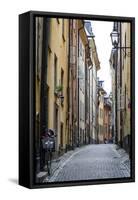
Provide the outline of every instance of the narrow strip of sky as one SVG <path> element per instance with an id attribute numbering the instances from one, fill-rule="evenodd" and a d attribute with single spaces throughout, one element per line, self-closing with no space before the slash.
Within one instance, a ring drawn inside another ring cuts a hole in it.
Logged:
<path id="1" fill-rule="evenodd" d="M 111 91 L 111 74 L 109 61 L 112 47 L 110 35 L 111 31 L 112 33 L 113 26 L 113 22 L 95 21 L 91 21 L 92 29 L 95 36 L 95 41 L 96 45 L 101 68 L 98 72 L 97 77 L 98 75 L 99 79 L 104 81 L 104 88 L 108 95 Z"/>

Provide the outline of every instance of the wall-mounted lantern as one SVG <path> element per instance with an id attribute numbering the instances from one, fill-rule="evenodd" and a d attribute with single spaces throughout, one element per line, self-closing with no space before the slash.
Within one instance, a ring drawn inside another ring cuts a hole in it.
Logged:
<path id="1" fill-rule="evenodd" d="M 113 48 L 117 48 L 119 43 L 119 33 L 115 30 L 113 28 L 113 30 L 110 35 L 111 37 L 112 45 L 115 47 Z"/>

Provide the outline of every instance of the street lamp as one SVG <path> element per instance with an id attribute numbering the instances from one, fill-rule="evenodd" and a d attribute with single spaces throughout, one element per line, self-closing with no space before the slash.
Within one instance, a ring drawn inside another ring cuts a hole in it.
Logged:
<path id="1" fill-rule="evenodd" d="M 115 48 L 119 47 L 118 46 L 119 40 L 119 33 L 115 30 L 113 30 L 110 35 L 111 37 L 112 44 L 114 47 Z"/>
<path id="2" fill-rule="evenodd" d="M 131 47 L 127 47 L 125 46 L 126 47 L 119 46 L 121 47 L 118 46 L 120 38 L 120 34 L 115 28 L 114 26 L 113 30 L 110 35 L 111 37 L 111 41 L 114 48 L 112 49 L 131 49 Z"/>

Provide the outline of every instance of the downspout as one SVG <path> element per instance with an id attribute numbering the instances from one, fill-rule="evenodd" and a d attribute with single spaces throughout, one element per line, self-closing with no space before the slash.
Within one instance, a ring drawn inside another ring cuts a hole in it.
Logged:
<path id="1" fill-rule="evenodd" d="M 72 124 L 71 129 L 71 137 L 72 141 L 71 145 L 72 151 L 74 148 L 74 100 L 73 96 L 74 92 L 74 87 L 73 82 L 74 84 L 74 80 L 73 79 L 75 78 L 72 78 L 71 81 L 71 112 L 72 110 L 71 115 L 71 126 Z M 70 37 L 72 37 L 72 47 L 74 42 L 73 35 L 73 30 L 72 33 L 69 29 L 70 35 Z M 74 76 L 73 71 L 72 69 L 71 72 L 70 76 L 72 77 Z M 72 31 L 73 29 L 73 19 L 72 21 Z M 71 40 L 71 38 L 69 39 Z M 73 52 L 73 49 L 72 50 Z"/>
<path id="2" fill-rule="evenodd" d="M 40 118 L 41 126 L 40 132 L 41 130 L 41 137 L 44 133 L 46 128 L 48 128 L 48 113 L 45 111 L 47 111 L 46 104 L 47 99 L 48 101 L 47 96 L 47 75 L 48 59 L 48 47 L 49 33 L 50 23 L 50 19 L 48 18 L 43 18 L 43 38 L 42 55 L 42 62 L 41 79 L 41 89 L 40 104 L 41 114 Z"/>
<path id="3" fill-rule="evenodd" d="M 70 120 L 69 111 L 69 105 L 70 101 L 69 88 L 70 74 L 70 18 L 69 21 L 69 28 L 68 26 L 69 30 L 68 35 L 69 39 L 68 50 L 68 74 L 67 79 L 68 87 L 67 92 L 68 90 L 67 94 L 68 104 L 68 114 L 67 118 L 68 124 L 67 122 L 68 126 L 68 133 L 67 138 L 68 144 L 66 146 L 66 152 L 68 150 L 69 140 L 69 133 L 70 135 L 69 130 L 70 130 L 69 127 L 69 118 Z"/>
<path id="4" fill-rule="evenodd" d="M 93 90 L 94 83 L 93 80 L 94 82 L 93 78 L 94 74 L 93 76 L 93 67 L 92 70 L 92 143 L 95 143 L 93 135 L 94 133 L 93 134 L 94 129 L 93 125 L 94 119 L 93 111 L 94 101 L 93 97 L 94 91 L 93 92 L 94 88 Z M 95 64 L 95 63 L 94 62 L 94 64 Z"/>
<path id="5" fill-rule="evenodd" d="M 47 93 L 47 76 L 48 58 L 48 45 L 49 37 L 50 23 L 50 19 L 44 17 L 43 20 L 43 36 L 42 53 L 42 59 L 41 76 L 41 83 L 40 90 L 41 88 L 40 95 L 40 137 L 42 137 L 44 134 L 46 128 L 48 128 L 48 111 L 47 100 L 48 102 Z M 40 150 L 40 160 L 43 160 L 43 163 L 41 163 L 41 168 L 43 168 L 45 163 L 45 160 L 43 156 L 44 156 Z M 41 138 L 39 139 L 41 140 Z"/>
<path id="6" fill-rule="evenodd" d="M 115 76 L 115 81 L 116 85 L 115 90 L 115 100 L 116 98 L 115 105 L 115 125 L 116 123 L 115 128 L 116 126 L 115 135 L 115 143 L 118 144 L 118 133 L 117 128 L 118 130 L 117 123 L 117 101 L 118 103 L 117 96 L 117 74 L 118 60 L 118 50 L 114 53 L 116 53 L 115 56 L 115 73 L 116 71 Z"/>
<path id="7" fill-rule="evenodd" d="M 85 104 L 85 116 L 84 114 L 85 118 L 85 121 L 84 119 L 85 125 L 85 130 L 84 128 L 85 132 L 85 139 L 86 137 L 87 128 L 86 125 L 87 125 L 86 121 L 87 117 L 86 112 L 88 111 L 87 106 L 87 85 L 86 84 L 88 83 L 88 79 L 87 75 L 88 77 L 87 70 L 87 62 L 86 53 L 85 54 L 85 93 L 84 91 L 85 95 L 84 94 L 85 100 L 84 99 Z M 86 48 L 88 44 L 86 44 L 85 47 L 85 52 L 86 52 Z M 86 143 L 86 139 L 82 142 Z"/>
<path id="8" fill-rule="evenodd" d="M 120 108 L 120 146 L 123 147 L 123 120 L 122 111 Z M 122 97 L 122 52 L 120 48 L 120 83 L 121 93 L 120 98 L 121 96 L 120 101 L 123 99 L 121 99 Z M 122 36 L 121 31 L 122 33 L 121 22 L 120 25 L 120 46 L 122 46 Z"/>
<path id="9" fill-rule="evenodd" d="M 89 145 L 90 143 L 90 98 L 91 100 L 90 91 L 90 74 L 91 70 L 89 68 L 89 127 L 88 140 Z"/>

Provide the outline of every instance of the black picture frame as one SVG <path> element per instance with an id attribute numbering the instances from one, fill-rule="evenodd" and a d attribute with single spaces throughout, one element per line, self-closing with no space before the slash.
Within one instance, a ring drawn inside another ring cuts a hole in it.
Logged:
<path id="1" fill-rule="evenodd" d="M 68 186 L 88 185 L 116 183 L 135 182 L 135 18 L 131 17 L 110 16 L 96 15 L 83 14 L 67 13 L 45 12 L 35 11 L 30 11 L 19 15 L 19 185 L 29 188 L 40 188 Z M 35 24 L 34 20 L 36 16 L 55 17 L 59 18 L 78 19 L 87 19 L 104 21 L 108 21 L 129 22 L 131 23 L 131 58 L 131 94 L 132 98 L 131 109 L 131 129 L 132 133 L 131 148 L 131 178 L 122 178 L 90 180 L 81 181 L 61 182 L 41 184 L 36 184 L 34 180 L 34 161 L 35 163 L 34 154 L 34 138 L 33 134 L 35 130 L 35 78 L 34 74 L 35 74 L 34 64 L 35 60 L 34 45 L 35 45 L 34 38 L 35 30 L 34 28 Z"/>

